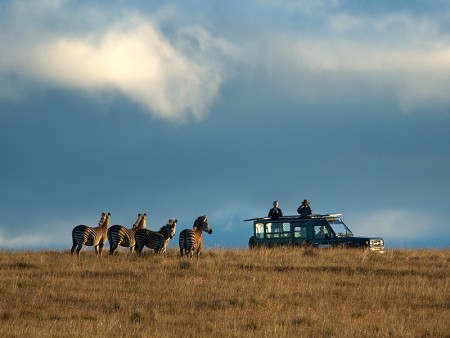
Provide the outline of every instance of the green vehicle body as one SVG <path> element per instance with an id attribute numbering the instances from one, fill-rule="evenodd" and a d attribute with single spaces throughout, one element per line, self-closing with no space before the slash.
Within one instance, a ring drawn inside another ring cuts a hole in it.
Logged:
<path id="1" fill-rule="evenodd" d="M 384 240 L 380 237 L 356 237 L 340 218 L 341 214 L 327 214 L 325 215 L 313 215 L 307 218 L 302 218 L 299 216 L 287 216 L 274 220 L 267 217 L 244 220 L 253 222 L 253 235 L 249 240 L 249 247 L 252 248 L 260 246 L 269 247 L 284 245 L 307 246 L 322 248 L 341 247 L 361 248 L 370 250 L 383 252 L 384 248 Z"/>

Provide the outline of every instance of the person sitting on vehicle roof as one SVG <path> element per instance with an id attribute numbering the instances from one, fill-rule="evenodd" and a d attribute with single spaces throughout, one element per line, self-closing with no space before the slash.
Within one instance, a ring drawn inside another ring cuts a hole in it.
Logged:
<path id="1" fill-rule="evenodd" d="M 272 219 L 277 219 L 283 216 L 282 210 L 278 207 L 278 201 L 274 201 L 273 204 L 273 208 L 271 208 L 268 214 L 268 216 Z"/>
<path id="2" fill-rule="evenodd" d="M 298 208 L 297 211 L 300 214 L 301 218 L 309 218 L 312 214 L 312 209 L 310 208 L 310 204 L 308 200 L 306 198 Z"/>

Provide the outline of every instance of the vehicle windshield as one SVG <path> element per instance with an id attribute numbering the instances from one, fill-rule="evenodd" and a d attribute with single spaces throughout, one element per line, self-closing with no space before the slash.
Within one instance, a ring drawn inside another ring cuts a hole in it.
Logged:
<path id="1" fill-rule="evenodd" d="M 338 218 L 331 218 L 326 220 L 328 221 L 328 222 L 330 226 L 331 226 L 337 237 L 351 237 L 354 235 L 353 234 L 350 229 L 346 226 L 342 220 Z"/>

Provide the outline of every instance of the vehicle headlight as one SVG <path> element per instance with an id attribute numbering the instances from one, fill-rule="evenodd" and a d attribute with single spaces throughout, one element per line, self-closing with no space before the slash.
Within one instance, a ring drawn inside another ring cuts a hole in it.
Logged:
<path id="1" fill-rule="evenodd" d="M 373 246 L 379 247 L 383 247 L 384 245 L 384 240 L 374 239 L 375 240 L 370 240 L 370 247 L 375 247 Z"/>

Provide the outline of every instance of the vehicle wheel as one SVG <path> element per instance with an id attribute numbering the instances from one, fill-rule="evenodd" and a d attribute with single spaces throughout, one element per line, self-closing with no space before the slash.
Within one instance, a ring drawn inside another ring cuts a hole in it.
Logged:
<path id="1" fill-rule="evenodd" d="M 254 236 L 251 236 L 248 243 L 249 247 L 249 249 L 253 249 L 255 246 L 255 240 Z"/>

